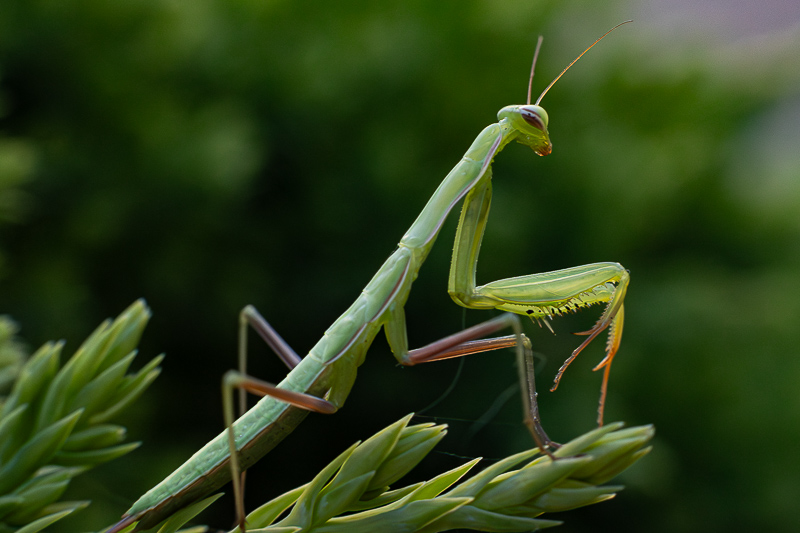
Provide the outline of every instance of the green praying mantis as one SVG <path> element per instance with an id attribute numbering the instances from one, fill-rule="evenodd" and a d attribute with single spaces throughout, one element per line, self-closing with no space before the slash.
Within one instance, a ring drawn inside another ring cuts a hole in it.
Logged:
<path id="1" fill-rule="evenodd" d="M 598 424 L 602 425 L 610 366 L 622 340 L 624 301 L 630 274 L 619 263 L 603 262 L 500 280 L 479 286 L 475 284 L 479 251 L 491 204 L 493 159 L 511 141 L 521 142 L 542 157 L 551 153 L 547 112 L 538 104 L 559 78 L 595 44 L 626 21 L 609 30 L 573 60 L 531 105 L 529 87 L 527 104 L 503 107 L 498 114 L 498 122 L 485 128 L 450 173 L 446 176 L 390 256 L 353 303 L 333 324 L 304 358 L 299 357 L 252 305 L 240 312 L 239 370 L 226 372 L 223 381 L 226 429 L 174 472 L 139 499 L 107 533 L 116 533 L 136 522 L 136 530 L 151 528 L 173 513 L 232 480 L 239 524 L 244 529 L 241 474 L 282 440 L 312 411 L 330 414 L 342 407 L 355 381 L 357 371 L 377 333 L 383 328 L 395 358 L 406 366 L 514 346 L 519 363 L 526 423 L 541 451 L 555 446 L 543 429 L 538 413 L 530 341 L 522 332 L 519 315 L 542 321 L 595 304 L 606 303 L 605 309 L 584 340 L 558 370 L 551 390 L 555 390 L 566 368 L 597 335 L 608 328 L 609 333 L 604 358 L 593 370 L 604 369 L 598 412 Z M 463 206 L 457 228 L 447 292 L 459 305 L 474 309 L 498 309 L 506 313 L 418 349 L 409 349 L 404 308 L 413 282 L 430 251 L 447 216 L 463 199 Z M 291 370 L 278 385 L 254 379 L 245 372 L 248 327 L 252 327 Z M 264 396 L 256 405 L 244 413 L 244 391 Z M 240 417 L 234 422 L 233 389 L 240 389 Z M 509 327 L 513 335 L 485 338 Z M 540 36 L 531 71 L 531 81 L 541 42 Z"/>

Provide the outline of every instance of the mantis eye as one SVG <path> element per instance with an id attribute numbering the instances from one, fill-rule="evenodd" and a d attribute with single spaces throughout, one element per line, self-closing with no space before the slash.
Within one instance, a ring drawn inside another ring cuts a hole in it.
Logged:
<path id="1" fill-rule="evenodd" d="M 536 128 L 541 131 L 546 131 L 546 127 L 541 117 L 536 113 L 530 110 L 524 108 L 520 110 L 520 114 L 525 121 L 530 125 Z"/>

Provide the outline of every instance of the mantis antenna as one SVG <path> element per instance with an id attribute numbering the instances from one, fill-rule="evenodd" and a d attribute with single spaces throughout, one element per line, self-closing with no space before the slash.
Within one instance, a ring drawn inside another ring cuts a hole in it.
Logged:
<path id="1" fill-rule="evenodd" d="M 534 104 L 538 105 L 544 96 L 549 90 L 563 75 L 572 66 L 590 49 L 606 36 L 619 27 L 625 24 L 633 22 L 631 19 L 618 24 L 609 30 L 596 40 L 564 69 L 562 71 L 544 90 Z M 537 44 L 537 47 L 534 58 L 534 66 L 536 59 L 536 55 L 538 55 L 539 47 Z M 529 83 L 528 102 L 530 102 L 530 85 Z M 532 84 L 533 68 L 532 66 L 531 75 L 531 82 Z M 541 36 L 539 39 L 539 46 L 541 43 Z"/>
<path id="2" fill-rule="evenodd" d="M 530 105 L 531 98 L 532 84 L 536 64 L 539 53 L 543 40 L 543 35 L 539 35 L 532 63 L 529 81 L 527 96 L 526 104 Z"/>

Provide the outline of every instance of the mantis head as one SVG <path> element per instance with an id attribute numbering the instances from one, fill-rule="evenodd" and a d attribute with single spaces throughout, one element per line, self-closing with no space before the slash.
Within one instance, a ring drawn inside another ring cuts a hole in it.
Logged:
<path id="1" fill-rule="evenodd" d="M 529 79 L 527 105 L 507 106 L 500 110 L 497 117 L 501 121 L 506 120 L 509 126 L 518 133 L 516 140 L 521 143 L 530 147 L 540 156 L 550 155 L 552 147 L 547 128 L 548 124 L 548 116 L 545 110 L 538 105 L 549 90 L 564 74 L 572 66 L 590 49 L 612 31 L 624 24 L 632 21 L 628 20 L 618 24 L 595 41 L 566 67 L 544 90 L 534 104 L 530 104 L 532 83 L 536 63 L 542 42 L 542 36 L 539 37 L 535 51 Z"/>
<path id="2" fill-rule="evenodd" d="M 552 147 L 547 128 L 549 118 L 546 111 L 538 105 L 519 105 L 507 106 L 500 110 L 497 117 L 501 121 L 506 120 L 511 127 L 518 132 L 517 141 L 532 148 L 537 155 L 543 156 L 551 154 Z"/>

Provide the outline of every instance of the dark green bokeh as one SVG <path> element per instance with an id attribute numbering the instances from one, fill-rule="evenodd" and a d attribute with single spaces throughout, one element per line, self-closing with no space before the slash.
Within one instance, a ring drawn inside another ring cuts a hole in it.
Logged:
<path id="1" fill-rule="evenodd" d="M 166 351 L 164 373 L 129 426 L 146 445 L 119 465 L 105 467 L 73 491 L 72 498 L 92 498 L 96 503 L 67 529 L 100 529 L 221 429 L 219 378 L 235 361 L 237 313 L 246 303 L 254 304 L 301 354 L 352 301 L 388 254 L 448 170 L 504 104 L 523 103 L 535 35 L 545 34 L 534 94 L 599 34 L 631 14 L 607 2 L 587 10 L 580 2 L 310 2 L 252 1 L 132 2 L 6 0 L 0 10 L 0 311 L 12 315 L 33 347 L 56 336 L 78 342 L 105 317 L 114 316 L 138 297 L 145 297 L 155 313 L 142 345 L 148 355 Z M 796 531 L 800 473 L 795 451 L 800 431 L 797 281 L 800 269 L 800 164 L 796 128 L 800 76 L 795 68 L 799 33 L 784 32 L 741 46 L 711 46 L 708 41 L 658 31 L 653 21 L 636 20 L 593 49 L 545 98 L 555 151 L 544 159 L 519 146 L 509 146 L 496 161 L 494 206 L 481 257 L 479 282 L 596 261 L 619 261 L 632 271 L 623 344 L 611 375 L 607 419 L 657 425 L 654 453 L 620 481 L 629 488 L 612 502 L 566 515 L 562 531 Z M 446 389 L 459 363 L 397 368 L 382 338 L 373 347 L 346 408 L 334 417 L 313 416 L 250 473 L 249 507 L 306 480 L 341 450 L 408 412 L 425 408 Z M 468 359 L 453 394 L 426 413 L 452 425 L 441 450 L 497 458 L 530 446 L 515 396 L 477 432 L 472 425 L 516 380 L 512 354 L 488 354 Z M 556 337 L 534 326 L 543 417 L 552 437 L 564 441 L 593 427 L 600 376 L 589 371 L 602 355 L 600 339 L 572 366 L 556 394 L 545 392 L 559 364 L 580 341 L 568 333 L 588 327 L 601 310 L 555 321 Z M 461 311 L 445 293 L 454 221 L 450 220 L 413 290 L 407 309 L 412 345 L 421 345 L 491 315 Z M 253 372 L 277 381 L 285 370 L 261 346 L 254 350 Z M 230 524 L 233 508 L 222 501 L 205 520 L 218 528 Z M 439 454 L 420 478 L 463 461 Z"/>

